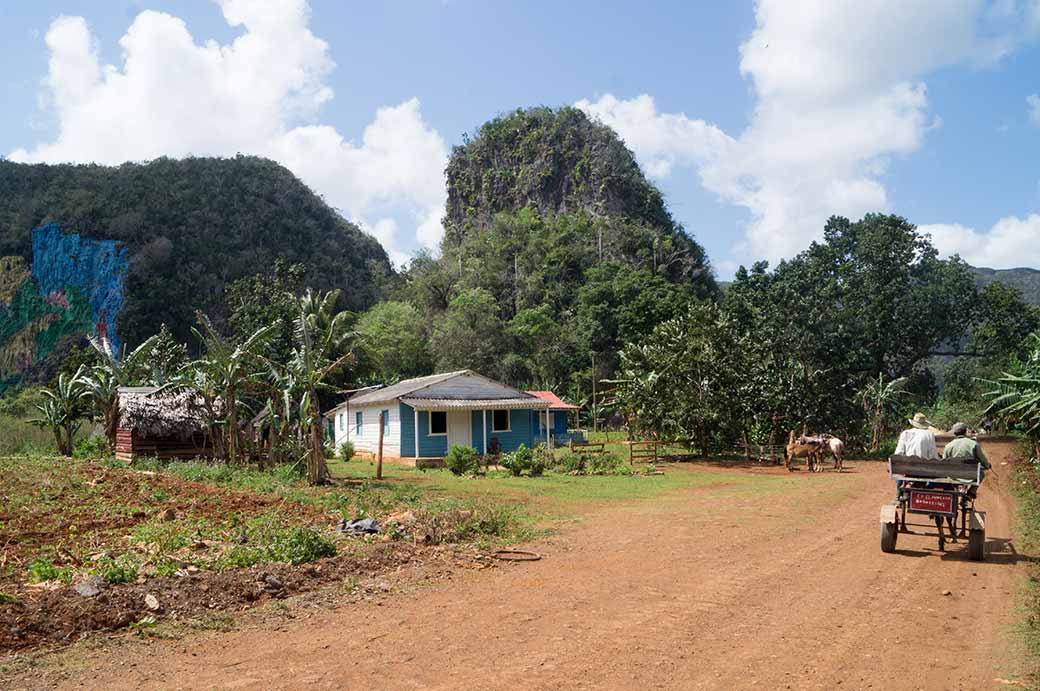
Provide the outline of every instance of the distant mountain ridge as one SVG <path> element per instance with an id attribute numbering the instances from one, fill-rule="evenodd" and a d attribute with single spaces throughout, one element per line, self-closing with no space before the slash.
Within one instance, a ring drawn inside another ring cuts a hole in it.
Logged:
<path id="1" fill-rule="evenodd" d="M 1029 304 L 1040 305 L 1040 270 L 1024 267 L 1009 269 L 993 269 L 982 267 L 971 267 L 974 274 L 977 285 L 982 288 L 991 283 L 998 282 L 1017 289 L 1021 291 L 1024 300 Z"/>

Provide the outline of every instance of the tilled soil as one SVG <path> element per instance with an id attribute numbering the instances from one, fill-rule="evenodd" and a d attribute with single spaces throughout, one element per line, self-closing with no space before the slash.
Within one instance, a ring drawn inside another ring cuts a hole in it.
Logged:
<path id="1" fill-rule="evenodd" d="M 986 562 L 969 562 L 963 540 L 940 553 L 932 537 L 901 536 L 896 555 L 879 551 L 878 511 L 894 492 L 882 463 L 848 463 L 844 474 L 798 474 L 778 492 L 720 486 L 685 490 L 658 501 L 604 511 L 554 540 L 533 546 L 545 555 L 544 560 L 481 572 L 468 572 L 411 593 L 344 606 L 274 628 L 262 623 L 233 632 L 115 650 L 66 669 L 41 669 L 9 682 L 9 687 L 73 687 L 113 689 L 312 688 L 347 689 L 657 688 L 674 689 L 802 688 L 947 689 L 1007 688 L 1015 680 L 1012 609 L 1025 557 L 1016 551 L 1010 530 L 1011 504 L 1001 483 L 1010 482 L 1009 443 L 989 443 L 986 448 L 1001 477 L 989 479 L 980 493 L 979 509 L 987 511 Z"/>

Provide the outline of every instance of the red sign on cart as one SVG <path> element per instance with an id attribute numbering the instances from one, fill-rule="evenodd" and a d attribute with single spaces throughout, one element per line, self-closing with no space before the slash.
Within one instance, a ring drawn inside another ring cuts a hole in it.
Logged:
<path id="1" fill-rule="evenodd" d="M 917 512 L 934 513 L 955 514 L 955 509 L 954 496 L 948 493 L 911 490 L 910 495 L 909 511 Z"/>

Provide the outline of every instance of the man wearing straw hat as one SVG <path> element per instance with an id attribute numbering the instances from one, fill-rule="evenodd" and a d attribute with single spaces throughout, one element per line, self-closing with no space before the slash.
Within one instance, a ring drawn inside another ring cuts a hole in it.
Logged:
<path id="1" fill-rule="evenodd" d="M 932 460 L 939 460 L 934 433 L 935 429 L 934 425 L 930 423 L 923 413 L 918 412 L 908 421 L 911 427 L 900 434 L 894 455 L 912 456 Z"/>
<path id="2" fill-rule="evenodd" d="M 912 456 L 930 460 L 940 460 L 935 441 L 934 426 L 928 420 L 924 413 L 918 412 L 908 421 L 911 426 L 900 434 L 894 455 Z M 896 480 L 897 495 L 894 503 L 898 503 L 902 481 Z"/>

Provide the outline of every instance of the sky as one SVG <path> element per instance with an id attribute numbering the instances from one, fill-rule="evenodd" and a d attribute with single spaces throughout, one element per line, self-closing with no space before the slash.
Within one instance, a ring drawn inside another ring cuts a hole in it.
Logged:
<path id="1" fill-rule="evenodd" d="M 729 279 L 739 265 L 790 258 L 820 236 L 828 215 L 856 218 L 873 211 L 901 214 L 930 234 L 940 253 L 998 269 L 1040 264 L 1040 0 L 875 0 L 867 4 L 828 0 L 760 0 L 756 2 L 674 2 L 415 0 L 360 2 L 333 0 L 39 0 L 31 3 L 7 1 L 0 16 L 5 41 L 0 54 L 0 154 L 13 161 L 122 163 L 166 156 L 256 154 L 283 163 L 345 216 L 379 239 L 398 266 L 422 248 L 437 249 L 446 194 L 443 171 L 452 147 L 487 120 L 520 107 L 575 105 L 614 128 L 664 195 L 673 215 L 705 249 L 719 278 Z"/>

